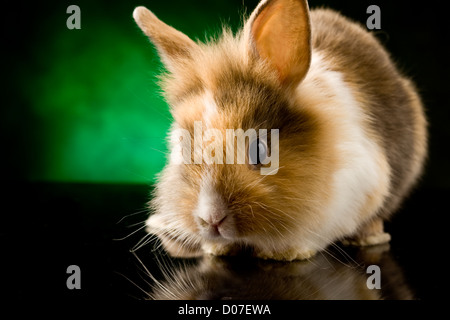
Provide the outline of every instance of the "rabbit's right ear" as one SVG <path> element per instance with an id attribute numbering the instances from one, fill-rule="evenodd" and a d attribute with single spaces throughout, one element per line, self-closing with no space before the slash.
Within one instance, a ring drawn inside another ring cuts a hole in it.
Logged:
<path id="1" fill-rule="evenodd" d="M 133 17 L 139 27 L 150 39 L 156 47 L 163 62 L 170 71 L 174 71 L 174 65 L 181 60 L 188 59 L 191 57 L 192 52 L 199 49 L 197 44 L 186 35 L 161 21 L 150 11 L 146 8 L 141 6 L 140 7 L 136 7 L 133 13 Z"/>
<path id="2" fill-rule="evenodd" d="M 309 68 L 311 60 L 311 30 L 308 4 L 306 0 L 263 0 L 259 4 L 250 17 L 245 26 L 245 34 L 249 54 L 263 59 L 267 60 L 270 64 L 278 73 L 280 82 L 285 86 L 293 87 L 299 83 L 305 76 Z"/>

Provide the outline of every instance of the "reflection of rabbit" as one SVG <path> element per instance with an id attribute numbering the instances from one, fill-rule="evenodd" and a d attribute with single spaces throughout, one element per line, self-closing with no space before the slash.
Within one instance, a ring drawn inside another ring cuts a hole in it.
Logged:
<path id="1" fill-rule="evenodd" d="M 163 23 L 153 13 L 142 7 L 136 8 L 133 15 L 138 25 L 155 45 L 170 74 L 163 79 L 162 85 L 174 119 L 170 137 L 180 128 L 194 137 L 194 123 L 201 123 L 203 127 L 225 133 L 226 129 L 279 129 L 279 142 L 275 151 L 279 153 L 279 165 L 272 175 L 260 175 L 260 170 L 269 166 L 259 159 L 241 164 L 176 164 L 171 160 L 161 174 L 151 205 L 154 213 L 147 222 L 148 231 L 160 237 L 168 251 L 175 255 L 190 255 L 205 251 L 217 255 L 227 255 L 249 246 L 257 257 L 280 260 L 306 259 L 333 242 L 347 237 L 349 244 L 369 245 L 387 242 L 391 237 L 383 231 L 383 221 L 397 209 L 421 173 L 427 145 L 426 121 L 420 100 L 411 82 L 400 74 L 379 42 L 359 25 L 330 10 L 309 10 L 306 0 L 262 0 L 236 36 L 226 30 L 218 40 L 206 44 L 194 42 L 184 34 Z M 247 145 L 258 145 L 259 157 L 267 158 L 271 150 L 257 137 Z M 234 149 L 234 138 L 223 146 L 223 152 Z M 173 138 L 170 147 L 174 154 Z M 204 141 L 203 149 L 209 145 Z"/>
<path id="2" fill-rule="evenodd" d="M 161 263 L 162 273 L 166 276 L 161 280 L 154 279 L 152 290 L 149 294 L 149 299 L 174 299 L 178 300 L 189 299 L 247 299 L 310 300 L 335 299 L 369 300 L 378 299 L 412 299 L 412 295 L 408 287 L 405 283 L 401 271 L 388 252 L 380 252 L 370 253 L 371 248 L 361 249 L 358 261 L 342 263 L 327 253 L 315 256 L 309 261 L 300 261 L 288 263 L 250 259 L 222 258 L 207 256 L 200 259 L 197 264 L 174 267 L 169 266 L 170 270 L 164 271 L 169 265 Z M 370 274 L 366 274 L 366 267 L 376 261 L 381 271 L 381 290 L 367 288 L 367 280 Z"/>

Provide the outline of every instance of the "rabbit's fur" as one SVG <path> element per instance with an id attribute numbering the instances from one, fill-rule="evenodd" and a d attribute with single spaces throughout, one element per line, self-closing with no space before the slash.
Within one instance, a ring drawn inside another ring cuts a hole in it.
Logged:
<path id="1" fill-rule="evenodd" d="M 421 101 L 412 82 L 399 72 L 385 50 L 373 35 L 360 25 L 329 9 L 309 10 L 307 2 L 300 0 L 263 0 L 246 21 L 244 26 L 235 36 L 225 28 L 221 37 L 206 43 L 195 42 L 182 33 L 160 21 L 153 13 L 142 7 L 136 8 L 133 15 L 138 25 L 155 45 L 168 72 L 163 78 L 162 87 L 174 118 L 169 138 L 180 128 L 194 136 L 194 124 L 200 121 L 204 129 L 213 128 L 225 135 L 226 129 L 279 129 L 279 163 L 275 174 L 261 175 L 260 170 L 265 164 L 180 164 L 169 161 L 160 175 L 150 206 L 153 212 L 147 222 L 148 231 L 160 237 L 169 252 L 175 255 L 190 255 L 206 252 L 218 255 L 232 254 L 244 247 L 251 247 L 255 256 L 267 259 L 286 260 L 305 259 L 339 239 L 358 245 L 372 245 L 389 241 L 391 236 L 383 231 L 383 221 L 396 211 L 421 174 L 427 148 L 427 125 Z M 176 140 L 171 139 L 169 148 L 173 154 Z M 224 155 L 227 148 L 228 140 L 223 145 Z"/>

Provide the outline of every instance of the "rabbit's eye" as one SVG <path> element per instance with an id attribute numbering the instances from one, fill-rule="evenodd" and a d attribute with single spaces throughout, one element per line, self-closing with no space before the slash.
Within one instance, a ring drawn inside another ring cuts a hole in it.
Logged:
<path id="1" fill-rule="evenodd" d="M 250 164 L 258 165 L 262 163 L 267 157 L 267 146 L 264 141 L 258 138 L 253 141 L 250 145 L 249 150 L 249 156 Z"/>

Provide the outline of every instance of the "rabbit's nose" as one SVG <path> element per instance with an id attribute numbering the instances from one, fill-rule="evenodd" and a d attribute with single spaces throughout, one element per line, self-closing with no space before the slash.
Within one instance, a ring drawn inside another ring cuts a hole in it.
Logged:
<path id="1" fill-rule="evenodd" d="M 216 229 L 218 228 L 220 224 L 224 222 L 224 221 L 227 217 L 225 210 L 212 209 L 214 210 L 206 211 L 206 210 L 199 213 L 198 217 L 199 221 L 200 224 L 205 227 L 212 227 Z"/>

